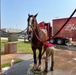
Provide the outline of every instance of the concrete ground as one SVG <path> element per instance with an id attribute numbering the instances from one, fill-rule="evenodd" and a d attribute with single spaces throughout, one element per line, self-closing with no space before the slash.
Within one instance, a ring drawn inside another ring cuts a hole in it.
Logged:
<path id="1" fill-rule="evenodd" d="M 33 63 L 33 56 L 30 54 L 17 54 L 19 53 L 12 54 L 4 55 L 0 58 L 2 58 L 1 62 L 2 60 L 2 63 L 6 62 L 7 58 L 10 62 L 12 58 L 19 58 L 24 60 L 24 61 L 14 65 L 13 68 L 11 68 L 6 71 L 2 74 L 0 75 L 76 75 L 76 51 L 74 51 L 70 50 L 72 51 L 66 50 L 57 49 L 56 51 L 55 49 L 54 59 L 54 63 L 55 61 L 54 66 L 54 71 L 52 72 L 49 70 L 50 66 L 50 62 L 49 60 L 49 65 L 48 72 L 46 73 L 44 72 L 40 74 L 34 74 L 30 69 L 30 65 L 34 64 Z M 42 65 L 44 68 L 44 59 L 42 59 Z"/>

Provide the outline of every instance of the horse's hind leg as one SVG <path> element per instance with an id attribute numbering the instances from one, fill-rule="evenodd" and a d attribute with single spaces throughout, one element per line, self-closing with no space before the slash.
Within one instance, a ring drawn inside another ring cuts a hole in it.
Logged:
<path id="1" fill-rule="evenodd" d="M 51 66 L 50 70 L 53 71 L 54 63 L 54 50 L 51 55 Z"/>

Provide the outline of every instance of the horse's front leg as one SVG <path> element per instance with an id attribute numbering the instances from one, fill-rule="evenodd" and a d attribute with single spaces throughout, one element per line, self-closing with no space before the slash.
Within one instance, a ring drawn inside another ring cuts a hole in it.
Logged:
<path id="1" fill-rule="evenodd" d="M 43 47 L 39 48 L 39 56 L 38 54 L 39 61 L 38 70 L 42 70 L 41 62 L 41 58 L 42 48 Z"/>
<path id="2" fill-rule="evenodd" d="M 36 49 L 33 47 L 32 46 L 33 54 L 34 64 L 33 69 L 36 70 L 37 69 L 37 65 L 36 54 Z"/>

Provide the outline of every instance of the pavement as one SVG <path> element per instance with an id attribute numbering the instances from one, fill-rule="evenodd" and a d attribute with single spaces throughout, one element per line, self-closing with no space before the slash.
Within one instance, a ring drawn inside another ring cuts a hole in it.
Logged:
<path id="1" fill-rule="evenodd" d="M 15 60 L 16 59 L 20 59 L 25 60 L 19 63 L 14 65 L 13 68 L 10 66 L 8 66 L 4 68 L 2 68 L 2 74 L 0 75 L 26 75 L 29 68 L 30 67 L 29 64 L 33 63 L 33 55 L 29 54 L 19 53 L 15 53 L 13 54 L 2 55 L 1 58 L 1 63 L 4 64 L 8 62 L 12 63 L 11 62 L 11 60 L 14 59 Z"/>
<path id="2" fill-rule="evenodd" d="M 4 69 L 2 74 L 0 74 L 1 75 L 76 75 L 76 51 L 69 50 L 65 50 L 64 48 L 64 50 L 60 49 L 57 49 L 53 52 L 55 52 L 54 57 L 54 63 L 55 61 L 54 65 L 55 63 L 54 67 L 54 71 L 53 72 L 49 70 L 49 69 L 51 65 L 49 60 L 49 64 L 47 65 L 49 65 L 48 72 L 46 73 L 44 72 L 40 74 L 34 74 L 30 69 L 30 65 L 33 65 L 33 55 L 29 54 L 19 53 L 10 54 L 2 55 L 1 58 L 1 62 L 2 64 L 7 62 L 11 62 L 12 59 L 14 59 L 18 58 L 23 60 L 25 60 L 21 62 L 14 65 L 12 69 L 12 67 L 8 68 L 7 66 L 8 70 L 4 71 L 6 70 Z M 45 67 L 44 64 L 44 59 L 42 59 L 42 66 Z"/>

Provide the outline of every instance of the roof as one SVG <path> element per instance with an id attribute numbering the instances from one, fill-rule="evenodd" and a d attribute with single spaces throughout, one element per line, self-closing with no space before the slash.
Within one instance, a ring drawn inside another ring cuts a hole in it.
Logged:
<path id="1" fill-rule="evenodd" d="M 69 18 L 70 17 L 66 18 L 65 18 L 53 19 L 53 21 L 58 20 L 65 20 Z M 76 17 L 72 17 L 71 19 L 76 19 Z"/>

